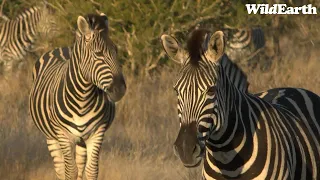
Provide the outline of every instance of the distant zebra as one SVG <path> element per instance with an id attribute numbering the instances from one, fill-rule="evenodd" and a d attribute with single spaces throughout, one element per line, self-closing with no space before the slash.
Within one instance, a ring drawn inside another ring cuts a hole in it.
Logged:
<path id="1" fill-rule="evenodd" d="M 225 52 L 232 61 L 246 65 L 250 65 L 255 63 L 255 61 L 259 61 L 258 60 L 254 58 L 265 46 L 265 42 L 264 33 L 262 29 L 258 27 L 254 28 L 246 28 L 238 29 L 227 27 L 229 28 L 225 28 L 224 32 L 226 36 L 226 45 Z"/>
<path id="2" fill-rule="evenodd" d="M 103 139 L 104 133 L 107 130 L 114 118 L 115 112 L 115 102 L 120 100 L 124 95 L 126 91 L 126 84 L 121 69 L 117 60 L 116 61 L 117 51 L 116 47 L 108 35 L 108 23 L 107 18 L 103 13 L 99 15 L 88 14 L 85 17 L 79 16 L 77 21 L 78 29 L 76 35 L 76 40 L 72 48 L 59 48 L 46 53 L 34 64 L 33 75 L 34 82 L 30 94 L 30 101 L 29 103 L 31 115 L 34 122 L 40 131 L 44 133 L 47 139 L 48 148 L 53 159 L 56 173 L 59 179 L 82 179 L 84 168 L 85 170 L 87 179 L 97 179 L 98 175 L 98 165 L 99 153 Z"/>
<path id="3" fill-rule="evenodd" d="M 181 48 L 178 42 L 172 37 L 168 35 L 161 35 L 163 46 L 169 57 L 183 63 L 178 79 L 174 87 L 178 97 L 178 114 L 180 122 L 180 130 L 174 146 L 175 152 L 186 167 L 193 167 L 199 165 L 204 154 L 203 179 L 319 179 L 320 167 L 320 150 L 319 139 L 320 135 L 319 114 L 315 109 L 320 107 L 310 107 L 310 99 L 314 105 L 319 106 L 319 96 L 315 95 L 306 97 L 304 93 L 299 93 L 306 103 L 305 105 L 294 104 L 287 96 L 280 96 L 276 104 L 272 104 L 256 96 L 250 94 L 247 90 L 248 84 L 246 76 L 234 63 L 232 68 L 226 69 L 221 63 L 230 61 L 224 53 L 225 46 L 223 34 L 220 30 L 212 35 L 209 31 L 200 29 L 193 32 L 187 42 L 187 51 Z M 269 94 L 271 99 L 277 99 L 277 96 Z M 311 116 L 303 116 L 307 113 Z M 304 112 L 300 112 L 303 108 Z"/>
<path id="4" fill-rule="evenodd" d="M 3 65 L 4 70 L 7 71 L 11 70 L 14 62 L 23 59 L 27 52 L 31 50 L 36 38 L 39 33 L 43 33 L 49 35 L 54 31 L 55 27 L 55 23 L 53 18 L 49 14 L 49 9 L 44 5 L 42 6 L 38 6 L 32 7 L 26 10 L 11 20 L 8 20 L 0 24 L 0 61 Z"/>

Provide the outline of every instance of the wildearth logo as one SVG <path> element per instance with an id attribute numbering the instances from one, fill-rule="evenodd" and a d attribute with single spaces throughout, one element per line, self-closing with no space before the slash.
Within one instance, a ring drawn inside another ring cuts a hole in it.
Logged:
<path id="1" fill-rule="evenodd" d="M 252 14 L 251 13 L 255 14 L 259 13 L 260 14 L 317 14 L 317 8 L 312 6 L 311 4 L 300 6 L 302 7 L 287 7 L 287 5 L 285 4 L 275 4 L 270 7 L 269 4 L 246 4 L 246 6 L 248 14 Z"/>

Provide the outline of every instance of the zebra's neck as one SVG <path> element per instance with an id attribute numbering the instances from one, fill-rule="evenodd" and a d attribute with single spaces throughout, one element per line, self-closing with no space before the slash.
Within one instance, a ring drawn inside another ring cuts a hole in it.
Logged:
<path id="1" fill-rule="evenodd" d="M 83 70 L 81 67 L 81 63 L 85 62 L 83 58 L 88 58 L 88 52 L 87 52 L 80 47 L 82 47 L 81 42 L 76 41 L 75 45 L 72 49 L 71 60 L 67 62 L 68 64 L 67 70 L 65 76 L 64 92 L 65 92 L 64 96 L 67 101 L 74 105 L 74 110 L 72 111 L 79 113 L 79 115 L 84 114 L 88 111 L 95 107 L 95 103 L 97 102 L 97 98 L 103 98 L 101 91 L 83 75 Z"/>
<path id="2" fill-rule="evenodd" d="M 242 70 L 225 55 L 220 59 L 220 64 L 218 68 L 218 72 L 217 91 L 217 100 L 216 104 L 219 116 L 215 117 L 214 128 L 211 130 L 222 133 L 223 128 L 220 127 L 225 127 L 226 123 L 228 123 L 229 115 L 232 115 L 232 113 L 237 113 L 234 108 L 238 107 L 238 103 L 241 103 L 240 100 L 243 94 L 248 92 L 248 84 L 247 77 Z"/>
<path id="3" fill-rule="evenodd" d="M 221 59 L 220 63 L 224 70 L 225 74 L 228 78 L 231 83 L 240 91 L 244 92 L 248 92 L 247 91 L 249 84 L 247 80 L 247 76 L 244 73 L 238 66 L 238 65 L 231 61 L 226 54 L 221 58 Z"/>
<path id="4" fill-rule="evenodd" d="M 246 158 L 250 158 L 251 152 L 253 152 L 255 142 L 254 141 L 251 123 L 251 119 L 246 119 L 242 117 L 250 117 L 245 93 L 247 85 L 246 76 L 235 66 L 230 66 L 233 64 L 229 64 L 231 69 L 226 69 L 224 65 L 219 66 L 219 70 L 216 91 L 217 100 L 216 104 L 219 117 L 214 124 L 215 127 L 206 143 L 206 155 L 204 167 L 204 171 L 210 171 L 210 176 L 222 178 L 221 174 L 228 175 L 231 177 L 237 177 L 243 169 L 243 161 L 247 160 Z M 233 70 L 237 75 L 231 77 Z M 244 160 L 242 154 L 247 152 Z"/>

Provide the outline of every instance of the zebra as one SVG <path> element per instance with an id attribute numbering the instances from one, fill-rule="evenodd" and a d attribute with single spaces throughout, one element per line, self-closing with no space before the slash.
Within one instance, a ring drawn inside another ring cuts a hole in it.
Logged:
<path id="1" fill-rule="evenodd" d="M 85 16 L 78 16 L 77 23 L 76 39 L 72 48 L 58 48 L 43 54 L 35 64 L 33 70 L 33 83 L 30 94 L 29 101 L 30 114 L 37 128 L 46 136 L 48 148 L 53 160 L 56 174 L 59 179 L 82 179 L 84 170 L 87 179 L 97 179 L 98 175 L 98 160 L 104 133 L 110 127 L 115 115 L 115 102 L 119 101 L 125 94 L 126 90 L 126 83 L 119 63 L 116 59 L 117 53 L 117 47 L 108 36 L 108 20 L 106 15 L 102 13 L 100 15 L 94 14 L 88 14 Z"/>
<path id="2" fill-rule="evenodd" d="M 28 9 L 21 13 L 15 18 L 11 20 L 7 20 L 0 24 L 0 62 L 1 62 L 5 72 L 12 70 L 14 63 L 23 59 L 28 51 L 32 51 L 35 41 L 39 33 L 47 35 L 50 35 L 56 31 L 55 26 L 56 26 L 54 18 L 50 14 L 51 12 L 49 8 L 46 4 L 42 4 L 44 5 L 35 6 Z"/>
<path id="3" fill-rule="evenodd" d="M 174 145 L 174 152 L 186 167 L 194 167 L 200 165 L 203 158 L 202 179 L 319 179 L 320 165 L 320 147 L 318 137 L 320 136 L 319 115 L 315 109 L 319 107 L 319 96 L 303 97 L 308 101 L 305 106 L 309 112 L 298 111 L 304 106 L 293 103 L 287 96 L 269 94 L 264 93 L 253 95 L 248 92 L 248 86 L 247 77 L 239 67 L 229 59 L 225 52 L 225 44 L 223 32 L 219 31 L 212 34 L 209 30 L 200 29 L 192 32 L 187 41 L 187 52 L 183 49 L 174 37 L 164 34 L 161 37 L 163 48 L 170 58 L 181 63 L 182 67 L 179 72 L 178 79 L 174 86 L 178 99 L 178 115 L 180 122 L 180 130 Z M 226 69 L 223 62 L 232 62 L 232 68 Z M 274 103 L 268 102 L 260 97 L 274 99 Z M 310 107 L 310 101 L 316 102 L 317 107 Z M 305 113 L 309 113 L 311 116 L 304 116 Z M 290 102 L 291 106 L 286 103 Z"/>
<path id="4" fill-rule="evenodd" d="M 257 64 L 258 59 L 257 58 L 257 54 L 259 54 L 264 48 L 266 43 L 265 42 L 264 33 L 261 27 L 243 28 L 234 28 L 227 26 L 226 25 L 223 32 L 225 33 L 226 39 L 226 45 L 225 52 L 229 58 L 230 59 L 235 62 L 239 64 L 242 64 L 246 66 L 251 66 L 255 64 Z"/>

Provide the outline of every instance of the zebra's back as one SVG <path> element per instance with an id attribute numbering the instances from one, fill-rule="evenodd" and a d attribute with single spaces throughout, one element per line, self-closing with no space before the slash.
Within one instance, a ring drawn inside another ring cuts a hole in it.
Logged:
<path id="1" fill-rule="evenodd" d="M 279 106 L 286 109 L 295 115 L 299 120 L 297 123 L 302 125 L 306 132 L 314 132 L 316 137 L 320 137 L 320 97 L 316 94 L 310 91 L 304 89 L 298 88 L 276 88 L 272 89 L 256 94 L 256 95 L 273 104 Z"/>
<path id="2" fill-rule="evenodd" d="M 57 48 L 46 53 L 41 56 L 36 62 L 33 69 L 33 80 L 36 80 L 39 75 L 48 68 L 51 68 L 56 69 L 61 67 L 59 66 L 63 66 L 63 64 L 70 60 L 71 56 L 71 48 L 67 47 L 63 47 L 61 48 Z"/>
<path id="3" fill-rule="evenodd" d="M 282 106 L 288 109 L 293 113 L 300 118 L 305 118 L 310 120 L 314 120 L 318 121 L 319 124 L 320 120 L 320 97 L 316 94 L 310 91 L 304 89 L 298 88 L 276 88 L 261 92 L 256 94 L 256 95 L 273 104 L 277 104 Z"/>

